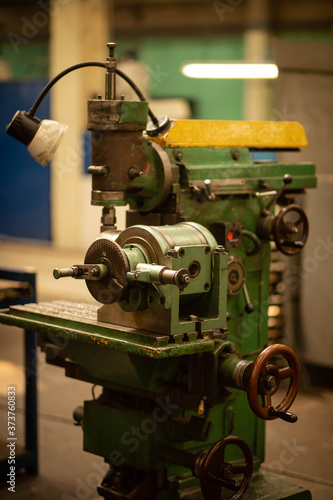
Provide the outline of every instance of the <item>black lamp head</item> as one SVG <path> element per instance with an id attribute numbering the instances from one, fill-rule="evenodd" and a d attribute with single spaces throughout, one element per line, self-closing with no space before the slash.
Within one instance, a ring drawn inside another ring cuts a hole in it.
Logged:
<path id="1" fill-rule="evenodd" d="M 29 116 L 25 111 L 17 111 L 11 121 L 6 127 L 6 131 L 8 134 L 27 146 L 29 145 L 36 133 L 39 127 L 41 122 L 38 118 Z"/>

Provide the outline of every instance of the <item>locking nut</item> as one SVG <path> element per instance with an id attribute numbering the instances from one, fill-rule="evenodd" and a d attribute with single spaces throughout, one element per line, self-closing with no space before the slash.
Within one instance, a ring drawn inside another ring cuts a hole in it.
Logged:
<path id="1" fill-rule="evenodd" d="M 213 253 L 217 255 L 225 254 L 227 253 L 224 246 L 223 245 L 219 245 L 217 246 L 213 249 Z"/>

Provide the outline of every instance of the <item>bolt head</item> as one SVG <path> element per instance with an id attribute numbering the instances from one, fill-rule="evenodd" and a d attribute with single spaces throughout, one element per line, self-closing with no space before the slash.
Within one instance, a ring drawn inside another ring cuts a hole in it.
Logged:
<path id="1" fill-rule="evenodd" d="M 293 179 L 291 175 L 289 174 L 285 174 L 283 178 L 283 182 L 286 186 L 287 185 L 291 183 Z"/>
<path id="2" fill-rule="evenodd" d="M 223 476 L 226 478 L 230 479 L 232 476 L 233 472 L 233 468 L 231 464 L 226 464 L 223 468 Z"/>
<path id="3" fill-rule="evenodd" d="M 225 248 L 223 245 L 219 245 L 215 247 L 213 251 L 214 254 L 218 254 L 217 255 L 226 253 Z"/>
<path id="4" fill-rule="evenodd" d="M 268 375 L 264 380 L 264 384 L 269 390 L 274 388 L 277 382 L 276 377 L 272 375 Z"/>
<path id="5" fill-rule="evenodd" d="M 240 157 L 240 152 L 236 149 L 232 149 L 231 151 L 231 155 L 233 159 L 233 160 L 238 161 Z"/>
<path id="6" fill-rule="evenodd" d="M 175 150 L 174 155 L 176 161 L 181 161 L 183 158 L 183 153 L 180 151 L 176 151 Z"/>

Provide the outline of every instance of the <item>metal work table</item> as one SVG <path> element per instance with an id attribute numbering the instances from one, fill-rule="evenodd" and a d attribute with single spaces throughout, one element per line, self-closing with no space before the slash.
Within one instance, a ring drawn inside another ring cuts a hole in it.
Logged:
<path id="1" fill-rule="evenodd" d="M 0 311 L 0 322 L 24 328 L 29 328 L 50 336 L 50 340 L 54 340 L 54 337 L 60 337 L 105 347 L 152 358 L 159 358 L 172 357 L 201 352 L 214 351 L 214 341 L 209 338 L 197 339 L 197 332 L 187 334 L 185 342 L 183 334 L 173 335 L 171 344 L 169 335 L 157 334 L 138 330 L 128 327 L 99 322 L 97 318 L 98 306 L 60 301 L 54 301 L 45 303 L 13 306 L 9 309 Z"/>

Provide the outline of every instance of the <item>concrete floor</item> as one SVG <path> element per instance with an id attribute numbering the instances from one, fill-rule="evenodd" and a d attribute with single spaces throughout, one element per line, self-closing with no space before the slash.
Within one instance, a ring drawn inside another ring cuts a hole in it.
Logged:
<path id="1" fill-rule="evenodd" d="M 5 500 L 11 498 L 19 500 L 97 500 L 96 486 L 101 480 L 107 468 L 102 459 L 82 451 L 82 430 L 72 425 L 72 410 L 86 399 L 91 399 L 91 385 L 65 377 L 61 368 L 46 365 L 41 354 L 38 358 L 39 382 L 39 452 L 40 472 L 37 477 L 30 477 L 23 474 L 18 474 L 15 497 L 7 489 L 7 484 L 0 484 L 0 498 Z M 282 479 L 310 490 L 314 500 L 328 500 L 333 498 L 333 392 L 312 388 L 306 393 L 299 393 L 292 410 L 300 417 L 298 423 L 294 425 L 279 420 L 267 423 L 266 459 L 262 470 L 278 475 Z M 38 293 L 40 301 L 63 299 L 79 302 L 93 302 L 84 284 L 70 279 L 54 281 L 51 270 L 55 267 L 65 267 L 82 261 L 85 251 L 58 251 L 50 246 L 26 245 L 5 241 L 0 243 L 0 266 L 15 267 L 34 266 L 38 273 Z M 6 418 L 7 386 L 16 383 L 18 397 L 17 408 L 23 408 L 24 381 L 23 374 L 23 334 L 19 329 L 0 325 L 0 439 L 6 435 L 7 422 Z M 19 441 L 23 439 L 23 413 L 17 412 L 17 424 Z"/>

